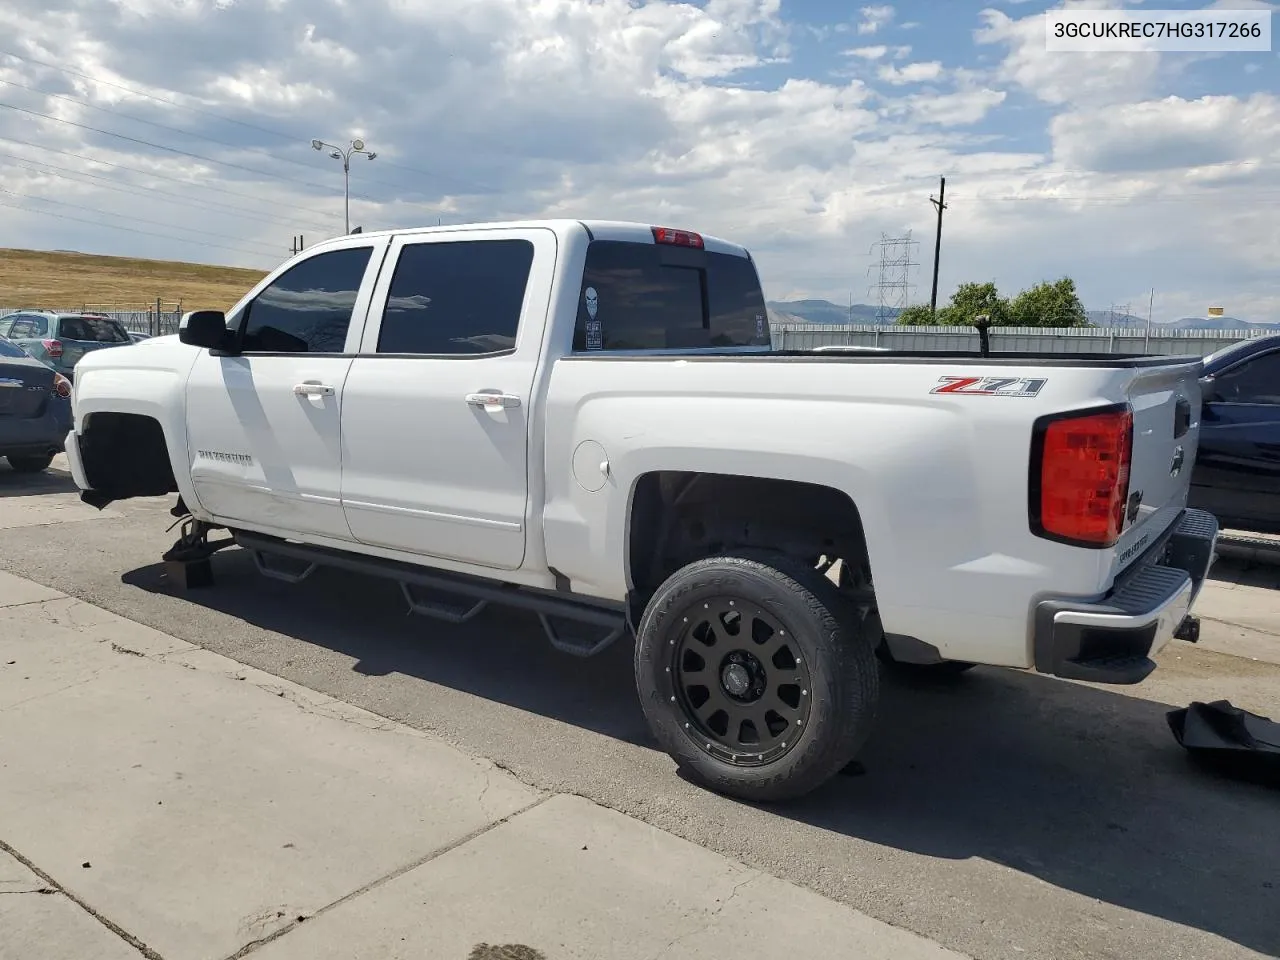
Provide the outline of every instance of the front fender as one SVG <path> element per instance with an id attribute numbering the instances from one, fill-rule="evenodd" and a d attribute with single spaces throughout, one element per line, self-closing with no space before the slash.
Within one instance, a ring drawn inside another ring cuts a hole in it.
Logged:
<path id="1" fill-rule="evenodd" d="M 129 414 L 151 418 L 160 424 L 173 474 L 184 503 L 197 515 L 202 512 L 190 479 L 190 464 L 186 426 L 186 383 L 199 350 L 175 341 L 171 343 L 155 344 L 89 354 L 77 364 L 73 389 L 73 433 L 80 437 L 97 413 Z"/>

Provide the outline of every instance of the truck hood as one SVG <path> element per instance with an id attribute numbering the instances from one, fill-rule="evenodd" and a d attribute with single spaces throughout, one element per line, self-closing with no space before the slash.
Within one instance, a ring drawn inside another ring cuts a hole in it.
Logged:
<path id="1" fill-rule="evenodd" d="M 147 367 L 145 368 L 177 366 L 187 370 L 202 348 L 182 343 L 176 334 L 159 336 L 128 345 L 129 349 L 97 350 L 86 354 L 77 364 L 75 373 L 77 378 L 93 370 Z"/>
<path id="2" fill-rule="evenodd" d="M 138 342 L 134 346 L 151 345 L 159 345 L 175 343 L 181 343 L 180 339 L 178 334 L 171 334 L 167 335 L 158 335 Z"/>

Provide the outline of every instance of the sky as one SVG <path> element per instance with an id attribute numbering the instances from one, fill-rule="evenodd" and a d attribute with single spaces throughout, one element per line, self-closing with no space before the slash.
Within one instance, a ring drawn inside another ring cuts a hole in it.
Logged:
<path id="1" fill-rule="evenodd" d="M 913 237 L 910 302 L 929 301 L 939 177 L 947 177 L 939 283 L 940 304 L 960 282 L 992 280 L 1009 295 L 1042 280 L 1072 276 L 1088 308 L 1123 306 L 1157 320 L 1204 315 L 1211 305 L 1248 320 L 1280 322 L 1280 63 L 1277 53 L 1046 52 L 1043 0 L 917 0 L 867 5 L 826 0 L 10 0 L 0 5 L 0 247 L 59 249 L 270 268 L 287 258 L 295 234 L 309 244 L 343 232 L 342 166 L 309 143 L 363 138 L 377 158 L 352 157 L 351 222 L 366 229 L 555 216 L 636 220 L 722 236 L 751 248 L 769 298 L 876 302 L 880 237 Z M 1262 0 L 1106 2 L 1066 2 L 1066 8 L 1279 8 Z"/>

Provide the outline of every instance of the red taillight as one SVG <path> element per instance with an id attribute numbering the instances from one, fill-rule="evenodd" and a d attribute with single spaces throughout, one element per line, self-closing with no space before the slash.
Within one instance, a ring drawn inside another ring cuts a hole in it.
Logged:
<path id="1" fill-rule="evenodd" d="M 1039 535 L 1082 546 L 1109 547 L 1117 541 L 1124 525 L 1132 449 L 1133 415 L 1129 408 L 1050 419 L 1037 430 L 1032 466 L 1031 517 L 1033 530 Z"/>
<path id="2" fill-rule="evenodd" d="M 660 227 L 651 227 L 655 243 L 703 249 L 704 247 L 703 238 L 699 234 L 689 231 Z"/>
<path id="3" fill-rule="evenodd" d="M 63 353 L 63 346 L 60 341 L 52 339 L 44 339 L 42 344 L 48 355 L 52 358 L 60 358 Z"/>
<path id="4" fill-rule="evenodd" d="M 65 399 L 70 398 L 72 391 L 72 387 L 71 383 L 65 376 L 55 373 L 52 390 L 57 396 Z"/>

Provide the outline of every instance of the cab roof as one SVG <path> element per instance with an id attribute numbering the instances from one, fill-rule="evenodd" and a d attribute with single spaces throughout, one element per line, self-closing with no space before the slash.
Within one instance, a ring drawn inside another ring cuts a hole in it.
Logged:
<path id="1" fill-rule="evenodd" d="M 699 235 L 706 250 L 751 258 L 749 252 L 742 246 L 720 238 L 666 223 L 644 223 L 636 221 L 601 220 L 582 220 L 566 218 L 485 222 L 391 229 L 331 237 L 315 246 L 348 239 L 354 236 L 382 237 L 464 232 L 474 230 L 541 228 L 553 230 L 558 234 L 585 229 L 593 239 L 652 244 L 656 242 L 652 231 L 656 226 Z"/>

